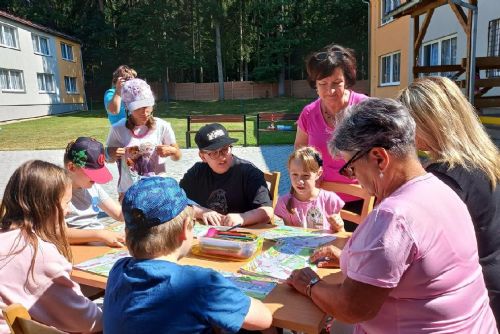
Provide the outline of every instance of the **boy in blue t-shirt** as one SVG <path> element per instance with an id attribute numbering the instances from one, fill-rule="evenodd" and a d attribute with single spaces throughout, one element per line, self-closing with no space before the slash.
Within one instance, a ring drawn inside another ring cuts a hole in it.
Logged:
<path id="1" fill-rule="evenodd" d="M 173 178 L 151 177 L 142 179 L 131 187 L 125 194 L 122 205 L 126 228 L 126 243 L 132 257 L 120 259 L 113 267 L 109 276 L 105 296 L 104 332 L 108 334 L 119 333 L 210 333 L 216 328 L 225 332 L 235 333 L 241 329 L 259 330 L 270 327 L 272 320 L 271 312 L 259 301 L 249 297 L 218 273 L 212 270 L 199 267 L 180 265 L 176 262 L 190 251 L 193 239 L 193 210 L 184 192 Z"/>

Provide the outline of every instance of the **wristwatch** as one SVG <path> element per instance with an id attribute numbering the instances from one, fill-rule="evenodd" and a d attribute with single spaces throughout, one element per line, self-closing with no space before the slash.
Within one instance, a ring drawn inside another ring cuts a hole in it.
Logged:
<path id="1" fill-rule="evenodd" d="M 314 285 L 321 281 L 322 280 L 318 277 L 313 277 L 309 282 L 307 286 L 306 287 L 306 295 L 309 297 L 311 297 L 311 290 Z"/>

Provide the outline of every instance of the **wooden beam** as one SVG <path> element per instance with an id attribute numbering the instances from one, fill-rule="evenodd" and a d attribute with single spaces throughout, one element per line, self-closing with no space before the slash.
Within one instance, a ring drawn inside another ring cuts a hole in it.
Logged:
<path id="1" fill-rule="evenodd" d="M 476 108 L 498 107 L 500 107 L 500 97 L 496 96 L 492 96 L 494 97 L 484 97 L 478 98 L 474 101 L 475 103 Z"/>
<path id="2" fill-rule="evenodd" d="M 467 17 L 462 7 L 456 4 L 452 1 L 448 0 L 448 3 L 457 18 L 465 33 L 467 34 L 468 30 L 468 26 Z"/>
<path id="3" fill-rule="evenodd" d="M 417 55 L 419 51 L 422 43 L 422 42 L 427 30 L 434 12 L 434 8 L 430 9 L 426 12 L 426 16 L 422 26 L 415 41 L 414 47 L 414 51 Z"/>
<path id="4" fill-rule="evenodd" d="M 439 7 L 448 3 L 448 0 L 438 0 L 434 1 L 429 1 L 425 3 L 426 4 L 420 6 L 416 6 L 413 11 L 409 14 L 413 17 L 419 16 L 424 14 L 431 9 L 434 9 Z"/>
<path id="5" fill-rule="evenodd" d="M 496 57 L 492 56 L 490 57 L 476 57 L 476 67 L 482 70 L 491 69 L 500 69 L 500 57 L 498 56 Z"/>
<path id="6" fill-rule="evenodd" d="M 460 65 L 435 65 L 433 66 L 414 66 L 413 68 L 413 72 L 416 73 L 426 73 L 445 72 L 462 72 L 463 74 L 464 68 Z"/>
<path id="7" fill-rule="evenodd" d="M 473 17 L 474 13 L 473 11 L 469 9 L 467 15 L 467 30 L 465 30 L 466 34 L 466 64 L 465 68 L 466 76 L 466 91 L 468 96 L 469 94 L 469 87 L 471 75 L 475 75 L 475 73 L 469 73 L 471 72 L 470 65 L 470 60 L 472 52 L 471 48 L 472 42 L 471 38 L 472 28 Z M 469 3 L 472 5 L 476 5 L 477 7 L 477 0 L 470 0 Z"/>
<path id="8" fill-rule="evenodd" d="M 420 18 L 421 17 L 417 16 L 413 18 L 414 22 L 414 26 L 413 39 L 414 51 L 413 55 L 414 59 L 413 66 L 418 66 L 419 64 L 419 58 L 420 54 L 418 49 L 415 50 L 415 44 L 417 40 L 420 29 Z M 418 73 L 414 72 L 413 71 L 414 77 L 415 80 L 418 76 Z"/>

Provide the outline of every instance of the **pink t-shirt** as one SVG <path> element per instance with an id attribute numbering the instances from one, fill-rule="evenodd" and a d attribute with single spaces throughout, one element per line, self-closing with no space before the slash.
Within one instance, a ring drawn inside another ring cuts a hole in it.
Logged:
<path id="1" fill-rule="evenodd" d="M 328 149 L 328 143 L 334 130 L 335 129 L 327 125 L 321 112 L 321 99 L 318 99 L 304 107 L 297 122 L 297 126 L 308 135 L 308 145 L 316 148 L 321 153 L 323 160 L 323 180 L 327 181 L 344 183 L 347 184 L 356 183 L 356 181 L 345 177 L 339 174 L 339 170 L 346 162 L 342 159 L 334 159 Z M 348 103 L 349 106 L 354 105 L 359 103 L 368 97 L 350 90 L 350 95 Z M 341 198 L 346 201 L 356 200 L 356 197 L 340 194 Z"/>
<path id="2" fill-rule="evenodd" d="M 34 249 L 29 246 L 16 255 L 7 257 L 5 256 L 13 251 L 19 250 L 25 245 L 25 241 L 22 237 L 19 229 L 0 233 L 0 309 L 14 303 L 20 303 L 27 309 L 33 319 L 66 332 L 91 332 L 102 331 L 102 311 L 98 306 L 83 295 L 78 284 L 71 280 L 70 275 L 73 266 L 59 253 L 54 245 L 38 238 L 38 250 L 34 267 L 34 279 L 30 276 L 25 290 L 25 284 Z M 1 313 L 0 316 L 0 334 L 11 333 Z"/>
<path id="3" fill-rule="evenodd" d="M 497 333 L 494 317 L 489 306 L 489 302 L 478 257 L 476 240 L 472 221 L 465 205 L 451 189 L 430 173 L 409 181 L 380 203 L 356 230 L 342 252 L 340 264 L 343 273 L 353 280 L 380 287 L 393 289 L 378 313 L 373 319 L 361 323 L 356 326 L 355 333 L 401 333 L 479 333 L 484 334 Z"/>
<path id="4" fill-rule="evenodd" d="M 299 200 L 292 196 L 292 194 L 287 194 L 279 197 L 274 213 L 278 216 L 283 219 L 286 225 L 308 228 L 320 228 L 324 230 L 331 230 L 331 227 L 326 218 L 328 216 L 339 213 L 345 204 L 343 200 L 333 192 L 320 189 L 318 196 L 314 200 L 305 202 Z M 287 210 L 286 205 L 291 197 L 292 199 L 292 207 L 295 208 L 295 214 L 292 214 Z"/>

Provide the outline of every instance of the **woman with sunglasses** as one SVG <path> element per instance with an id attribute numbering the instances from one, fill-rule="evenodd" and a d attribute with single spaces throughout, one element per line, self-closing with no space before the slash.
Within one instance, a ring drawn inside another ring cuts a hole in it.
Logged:
<path id="1" fill-rule="evenodd" d="M 297 123 L 297 130 L 295 142 L 295 149 L 305 146 L 313 146 L 321 153 L 324 162 L 322 180 L 327 181 L 345 183 L 356 183 L 356 181 L 347 178 L 339 174 L 339 168 L 346 162 L 341 159 L 335 159 L 328 150 L 327 143 L 345 109 L 349 106 L 354 105 L 367 98 L 364 94 L 357 93 L 350 89 L 356 83 L 356 60 L 352 50 L 334 44 L 326 47 L 322 50 L 309 56 L 306 62 L 308 77 L 308 82 L 312 88 L 316 89 L 319 98 L 304 107 Z M 341 194 L 341 198 L 346 202 L 345 210 L 361 212 L 362 201 L 355 197 Z M 355 224 L 346 223 L 346 229 L 354 230 Z"/>
<path id="2" fill-rule="evenodd" d="M 319 256 L 331 258 L 339 263 L 345 278 L 340 285 L 321 280 L 310 268 L 294 271 L 287 283 L 303 294 L 309 296 L 317 306 L 340 321 L 356 324 L 354 333 L 498 333 L 478 260 L 478 253 L 472 221 L 466 207 L 454 191 L 432 174 L 425 171 L 418 159 L 415 146 L 415 123 L 406 108 L 394 100 L 372 98 L 352 107 L 352 113 L 338 125 L 330 145 L 349 162 L 341 169 L 345 176 L 357 178 L 361 186 L 378 199 L 378 204 L 352 235 L 342 251 L 331 246 L 313 255 L 311 261 L 317 261 Z"/>

